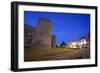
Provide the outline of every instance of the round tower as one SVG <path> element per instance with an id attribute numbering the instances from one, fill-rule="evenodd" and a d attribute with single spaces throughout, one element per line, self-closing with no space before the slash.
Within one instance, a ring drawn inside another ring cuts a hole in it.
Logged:
<path id="1" fill-rule="evenodd" d="M 52 23 L 49 19 L 45 18 L 39 18 L 36 29 L 35 34 L 32 41 L 33 48 L 46 49 L 53 47 L 51 46 L 52 44 Z"/>

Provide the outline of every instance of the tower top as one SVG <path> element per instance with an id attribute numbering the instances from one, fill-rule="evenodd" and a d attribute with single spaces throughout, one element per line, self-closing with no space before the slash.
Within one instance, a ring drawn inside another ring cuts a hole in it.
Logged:
<path id="1" fill-rule="evenodd" d="M 46 21 L 50 23 L 52 23 L 50 19 L 49 18 L 45 18 L 41 17 L 40 16 L 39 21 Z"/>
<path id="2" fill-rule="evenodd" d="M 38 24 L 36 25 L 40 26 L 45 27 L 43 26 L 47 27 L 52 28 L 52 23 L 50 19 L 49 18 L 45 18 L 41 17 L 38 19 Z"/>

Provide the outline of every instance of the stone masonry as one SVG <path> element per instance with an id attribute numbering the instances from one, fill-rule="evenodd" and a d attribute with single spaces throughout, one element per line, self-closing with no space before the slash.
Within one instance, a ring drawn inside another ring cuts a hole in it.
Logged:
<path id="1" fill-rule="evenodd" d="M 29 33 L 24 32 L 24 42 L 24 46 L 26 46 L 25 40 L 26 42 L 25 38 L 26 39 L 30 37 L 30 43 L 28 43 L 30 48 L 37 49 L 46 49 L 55 48 L 56 46 L 56 36 L 52 35 L 52 23 L 49 19 L 45 18 L 39 18 L 37 24 L 37 26 L 35 27 L 33 27 L 27 30 L 28 32 Z M 26 36 L 25 35 L 29 35 L 27 34 L 31 33 L 28 37 Z M 24 30 L 25 32 L 25 29 Z"/>

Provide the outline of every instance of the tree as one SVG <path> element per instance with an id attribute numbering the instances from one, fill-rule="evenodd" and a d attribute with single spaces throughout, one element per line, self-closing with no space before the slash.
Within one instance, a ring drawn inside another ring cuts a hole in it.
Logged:
<path id="1" fill-rule="evenodd" d="M 67 46 L 65 45 L 67 44 L 63 41 L 60 45 L 61 45 L 61 47 Z"/>

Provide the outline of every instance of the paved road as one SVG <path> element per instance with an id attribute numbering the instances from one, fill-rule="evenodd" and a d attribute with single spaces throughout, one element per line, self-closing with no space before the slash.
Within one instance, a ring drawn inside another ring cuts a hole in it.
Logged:
<path id="1" fill-rule="evenodd" d="M 72 52 L 71 52 L 67 53 L 69 52 L 58 55 L 46 57 L 47 60 L 62 60 L 75 59 L 83 59 L 90 58 L 90 49 L 88 48 L 83 48 L 75 50 Z"/>
<path id="2" fill-rule="evenodd" d="M 80 58 L 80 50 L 76 50 L 72 52 L 67 53 L 69 52 L 58 55 L 46 57 L 46 59 L 53 60 L 61 60 L 72 59 L 76 59 Z"/>

